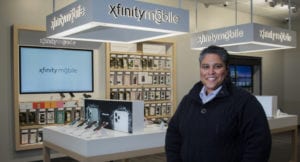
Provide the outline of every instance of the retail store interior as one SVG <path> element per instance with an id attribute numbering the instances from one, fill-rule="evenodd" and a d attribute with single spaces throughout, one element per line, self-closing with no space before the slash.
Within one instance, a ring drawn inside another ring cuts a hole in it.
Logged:
<path id="1" fill-rule="evenodd" d="M 241 58 L 248 59 L 246 65 L 253 67 L 250 72 L 252 75 L 250 83 L 246 81 L 238 81 L 237 75 L 234 82 L 255 95 L 276 96 L 276 103 L 278 110 L 274 114 L 289 114 L 294 116 L 295 127 L 299 128 L 300 103 L 299 94 L 300 86 L 299 65 L 300 37 L 300 1 L 295 0 L 192 0 L 136 0 L 140 2 L 145 2 L 157 5 L 183 9 L 188 11 L 189 20 L 188 31 L 180 35 L 166 37 L 147 41 L 159 42 L 167 49 L 166 56 L 159 55 L 160 59 L 171 60 L 170 66 L 166 63 L 163 70 L 149 71 L 144 76 L 160 74 L 159 80 L 155 88 L 147 86 L 142 89 L 160 91 L 160 101 L 156 105 L 167 107 L 165 112 L 161 112 L 160 116 L 171 116 L 180 101 L 195 83 L 199 81 L 199 68 L 198 59 L 200 51 L 191 49 L 191 39 L 195 33 L 250 23 L 255 23 L 295 31 L 297 40 L 294 48 L 255 52 L 233 53 L 235 60 L 231 69 L 237 73 L 239 66 L 238 62 Z M 77 45 L 83 48 L 90 47 L 86 52 L 93 52 L 92 82 L 92 90 L 86 93 L 47 93 L 43 92 L 31 93 L 25 89 L 21 89 L 19 83 L 15 78 L 19 79 L 21 70 L 19 66 L 19 51 L 26 50 L 35 36 L 46 31 L 46 17 L 56 11 L 76 1 L 72 0 L 0 0 L 0 52 L 0 69 L 1 79 L 0 89 L 1 93 L 0 102 L 0 128 L 1 132 L 0 139 L 0 153 L 1 161 L 8 162 L 42 161 L 45 155 L 42 149 L 42 145 L 23 147 L 22 134 L 25 129 L 35 129 L 36 135 L 43 126 L 34 127 L 22 125 L 19 116 L 19 111 L 17 107 L 21 101 L 25 107 L 28 102 L 51 100 L 55 101 L 63 99 L 68 100 L 87 98 L 100 99 L 121 99 L 126 98 L 126 83 L 125 78 L 120 84 L 116 78 L 117 86 L 110 83 L 110 76 L 114 73 L 118 79 L 118 73 L 136 75 L 132 70 L 117 70 L 126 65 L 112 64 L 108 61 L 120 58 L 124 59 L 123 55 L 114 53 L 112 44 L 105 42 L 98 42 L 80 41 Z M 274 131 L 272 135 L 272 148 L 270 162 L 287 162 L 294 156 L 298 157 L 298 162 L 300 162 L 300 132 L 280 132 Z M 166 161 L 164 152 L 151 155 L 126 158 L 129 162 L 161 162 Z M 57 151 L 51 151 L 52 162 L 78 161 L 73 158 Z M 135 49 L 141 48 L 141 46 L 150 45 L 142 41 L 135 44 Z M 139 88 L 131 87 L 131 91 L 136 91 L 135 96 L 138 101 Z M 39 43 L 54 46 L 46 39 L 41 39 Z M 148 82 L 142 77 L 135 77 L 140 82 Z M 160 84 L 168 84 L 168 76 L 172 84 L 166 87 Z M 155 63 L 156 56 L 146 55 L 147 59 L 153 58 Z M 71 46 L 75 41 L 65 41 Z M 114 96 L 114 90 L 118 91 L 118 97 Z M 73 108 L 71 112 L 75 115 L 77 109 Z M 277 123 L 272 126 L 286 124 L 282 123 Z M 145 56 L 133 56 L 141 59 Z M 48 125 L 41 122 L 36 125 Z M 146 116 L 151 116 L 151 111 L 149 111 Z M 135 0 L 123 0 L 124 4 L 128 1 Z M 33 30 L 36 34 L 29 35 Z M 68 85 L 67 79 L 63 84 Z M 26 145 L 31 139 L 27 138 Z M 59 46 L 66 46 L 62 42 Z M 150 108 L 153 103 L 148 103 Z M 168 110 L 169 104 L 172 109 Z M 168 95 L 169 90 L 173 92 Z M 297 150 L 296 155 L 292 153 Z M 125 95 L 120 98 L 120 94 Z M 166 96 L 171 96 L 169 100 Z M 33 63 L 29 60 L 28 64 Z M 290 11 L 288 6 L 290 3 Z"/>

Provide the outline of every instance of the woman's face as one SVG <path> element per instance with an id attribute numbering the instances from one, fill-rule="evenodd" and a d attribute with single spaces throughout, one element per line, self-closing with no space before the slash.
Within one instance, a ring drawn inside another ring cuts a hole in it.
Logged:
<path id="1" fill-rule="evenodd" d="M 219 87 L 222 83 L 224 80 L 226 76 L 228 71 L 227 70 L 225 63 L 224 63 L 219 55 L 212 53 L 207 53 L 204 57 L 202 61 L 200 63 L 200 79 L 206 88 L 207 91 L 205 92 L 208 94 Z"/>

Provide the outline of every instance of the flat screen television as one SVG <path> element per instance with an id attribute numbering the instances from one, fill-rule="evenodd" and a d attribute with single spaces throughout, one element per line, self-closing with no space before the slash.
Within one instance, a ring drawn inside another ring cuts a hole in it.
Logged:
<path id="1" fill-rule="evenodd" d="M 244 66 L 240 65 L 242 66 L 236 66 L 236 81 L 238 84 L 238 86 L 252 86 L 252 66 Z"/>
<path id="2" fill-rule="evenodd" d="M 252 87 L 253 85 L 253 70 L 251 65 L 230 65 L 230 75 L 233 83 L 238 86 L 243 87 Z"/>
<path id="3" fill-rule="evenodd" d="M 20 91 L 21 94 L 48 93 L 75 92 L 93 92 L 94 88 L 93 83 L 93 50 L 69 49 L 54 48 L 42 47 L 20 46 L 19 50 L 20 58 L 19 56 Z"/>

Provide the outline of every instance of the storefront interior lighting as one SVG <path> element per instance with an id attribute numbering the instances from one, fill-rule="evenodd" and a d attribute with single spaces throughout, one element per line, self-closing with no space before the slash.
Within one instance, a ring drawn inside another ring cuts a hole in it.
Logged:
<path id="1" fill-rule="evenodd" d="M 107 1 L 109 0 L 79 0 L 47 16 L 47 34 L 48 38 L 65 39 L 87 41 L 104 42 L 132 43 L 178 35 L 188 33 L 189 31 L 189 12 L 180 8 L 174 8 L 153 4 L 132 0 L 125 1 L 121 0 Z"/>
<path id="2" fill-rule="evenodd" d="M 275 6 L 280 5 L 280 7 L 284 7 L 287 6 L 287 9 L 290 5 L 290 11 L 291 9 L 292 13 L 296 13 L 297 11 L 297 4 L 296 6 L 295 2 L 291 2 L 288 0 L 269 0 L 271 1 L 266 0 L 266 2 L 268 2 L 270 7 L 277 7 Z"/>
<path id="3" fill-rule="evenodd" d="M 260 52 L 265 51 L 286 49 L 295 48 L 297 43 L 296 36 L 296 32 L 289 29 L 290 30 L 280 28 L 263 25 L 261 24 L 253 23 L 253 5 L 251 0 L 251 23 L 239 25 L 216 29 L 194 33 L 191 36 L 191 49 L 196 50 L 202 50 L 207 47 L 211 45 L 217 45 L 226 48 L 229 52 L 234 53 L 241 53 Z"/>

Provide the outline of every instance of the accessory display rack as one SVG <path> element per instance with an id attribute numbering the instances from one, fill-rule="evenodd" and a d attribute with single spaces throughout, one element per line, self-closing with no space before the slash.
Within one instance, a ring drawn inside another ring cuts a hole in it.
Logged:
<path id="1" fill-rule="evenodd" d="M 171 42 L 153 41 L 147 41 L 149 42 L 144 42 L 129 44 L 107 43 L 106 46 L 106 98 L 121 100 L 144 100 L 144 115 L 147 119 L 168 118 L 173 114 L 176 96 L 176 77 L 175 60 L 176 62 L 175 53 L 175 43 Z"/>
<path id="2" fill-rule="evenodd" d="M 40 27 L 25 26 L 17 25 L 12 26 L 13 36 L 13 92 L 14 100 L 13 98 L 14 106 L 14 132 L 15 150 L 19 151 L 26 150 L 34 149 L 38 149 L 42 148 L 43 140 L 43 128 L 50 125 L 55 126 L 63 125 L 67 124 L 73 120 L 79 118 L 83 117 L 84 114 L 82 101 L 75 99 L 54 99 L 44 100 L 39 98 L 39 94 L 34 94 L 30 96 L 32 94 L 26 94 L 27 99 L 23 100 L 20 93 L 20 87 L 19 80 L 20 82 L 19 47 L 22 44 L 20 38 L 24 33 L 29 32 L 37 33 L 46 31 L 45 29 Z"/>

